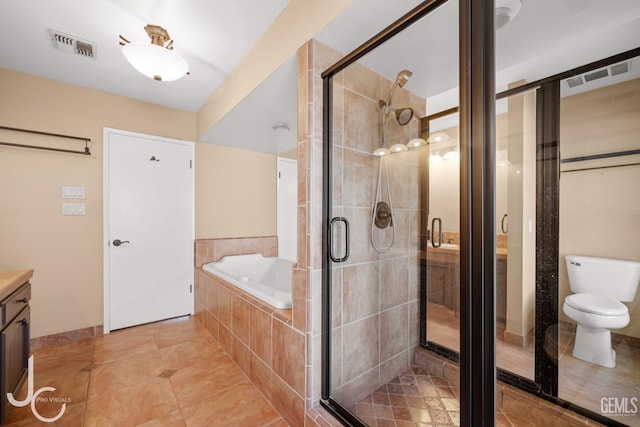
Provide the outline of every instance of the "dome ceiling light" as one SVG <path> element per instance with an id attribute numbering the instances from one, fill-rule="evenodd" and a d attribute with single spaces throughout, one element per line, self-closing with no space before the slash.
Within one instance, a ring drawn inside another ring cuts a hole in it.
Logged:
<path id="1" fill-rule="evenodd" d="M 521 6 L 521 0 L 495 0 L 495 29 L 497 30 L 505 26 L 519 13 Z"/>
<path id="2" fill-rule="evenodd" d="M 121 35 L 119 44 L 123 46 L 122 52 L 129 63 L 138 71 L 144 75 L 157 81 L 171 81 L 179 79 L 185 75 L 189 74 L 189 68 L 187 62 L 180 56 L 173 52 L 173 40 L 171 40 L 167 30 L 160 26 L 148 24 L 144 28 L 151 40 L 151 44 L 145 43 L 131 43 Z"/>

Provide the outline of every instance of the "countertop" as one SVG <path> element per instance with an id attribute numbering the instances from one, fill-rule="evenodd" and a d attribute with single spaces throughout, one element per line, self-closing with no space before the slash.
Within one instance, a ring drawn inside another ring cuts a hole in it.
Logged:
<path id="1" fill-rule="evenodd" d="M 33 276 L 33 269 L 25 269 L 27 270 L 7 271 L 0 271 L 0 300 L 2 300 L 16 290 Z"/>

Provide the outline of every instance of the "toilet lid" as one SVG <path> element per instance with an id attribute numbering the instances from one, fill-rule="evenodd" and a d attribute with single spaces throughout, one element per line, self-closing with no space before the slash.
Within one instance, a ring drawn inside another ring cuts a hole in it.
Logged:
<path id="1" fill-rule="evenodd" d="M 590 313 L 614 316 L 627 314 L 628 310 L 626 306 L 617 300 L 604 296 L 585 293 L 578 294 L 573 294 L 566 297 L 565 302 L 568 305 L 578 310 Z"/>

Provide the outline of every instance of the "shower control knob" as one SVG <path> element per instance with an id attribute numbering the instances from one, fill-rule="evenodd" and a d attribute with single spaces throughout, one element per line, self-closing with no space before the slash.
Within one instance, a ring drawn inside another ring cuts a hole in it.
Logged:
<path id="1" fill-rule="evenodd" d="M 124 241 L 119 240 L 121 239 L 116 239 L 113 241 L 113 245 L 115 246 L 119 246 L 126 243 L 130 243 L 130 242 L 126 240 Z"/>

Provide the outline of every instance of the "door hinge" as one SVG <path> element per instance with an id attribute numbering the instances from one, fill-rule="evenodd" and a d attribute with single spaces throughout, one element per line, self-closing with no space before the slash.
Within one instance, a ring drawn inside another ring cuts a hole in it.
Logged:
<path id="1" fill-rule="evenodd" d="M 190 159 L 189 164 L 190 169 L 192 169 L 192 159 L 191 161 Z"/>
<path id="2" fill-rule="evenodd" d="M 193 286 L 194 285 L 190 284 L 190 293 L 194 292 L 193 291 Z"/>
<path id="3" fill-rule="evenodd" d="M 281 173 L 282 172 L 278 171 L 278 178 L 281 178 Z"/>

